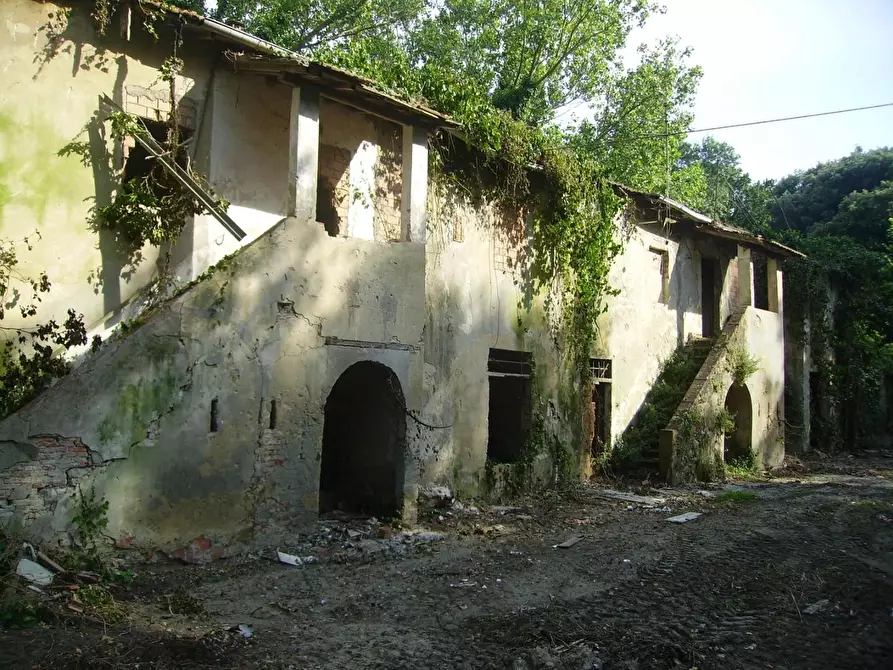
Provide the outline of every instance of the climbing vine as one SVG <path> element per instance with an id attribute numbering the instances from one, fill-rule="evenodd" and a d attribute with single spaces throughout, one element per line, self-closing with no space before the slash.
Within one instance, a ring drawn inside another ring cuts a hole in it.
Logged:
<path id="1" fill-rule="evenodd" d="M 546 290 L 545 306 L 554 339 L 577 373 L 584 377 L 588 374 L 588 363 L 596 332 L 596 320 L 605 310 L 607 297 L 615 293 L 608 282 L 608 272 L 621 247 L 614 234 L 614 218 L 620 209 L 621 201 L 592 157 L 571 147 L 558 132 L 531 127 L 501 110 L 479 109 L 459 119 L 473 148 L 467 167 L 450 167 L 452 144 L 441 145 L 439 155 L 435 157 L 435 168 L 446 169 L 451 178 L 498 205 L 530 214 L 532 225 L 531 245 L 522 261 L 526 266 L 520 275 L 527 284 L 521 294 L 529 298 L 537 290 Z"/>
<path id="2" fill-rule="evenodd" d="M 722 436 L 734 430 L 734 419 L 727 409 L 722 408 L 711 417 L 694 407 L 680 414 L 677 432 L 677 442 L 674 457 L 674 472 L 679 480 L 688 480 L 693 477 L 701 481 L 709 481 L 722 478 L 724 474 L 724 464 L 722 452 L 716 449 L 716 441 Z"/>

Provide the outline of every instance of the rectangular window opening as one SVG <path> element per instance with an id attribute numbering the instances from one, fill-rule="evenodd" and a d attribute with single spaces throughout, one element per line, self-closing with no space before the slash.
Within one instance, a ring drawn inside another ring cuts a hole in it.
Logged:
<path id="1" fill-rule="evenodd" d="M 162 185 L 168 176 L 164 168 L 147 150 L 142 144 L 136 142 L 127 152 L 123 173 L 123 181 L 125 185 L 134 180 L 143 180 L 153 178 L 152 187 L 160 196 L 165 195 Z M 179 131 L 179 144 L 174 153 L 174 159 L 180 167 L 186 169 L 188 162 L 188 153 L 187 148 L 193 132 L 180 126 Z M 167 140 L 168 132 L 168 127 L 166 123 L 141 117 L 140 121 L 144 125 L 154 141 L 163 146 Z"/>
<path id="2" fill-rule="evenodd" d="M 754 291 L 754 307 L 758 309 L 766 310 L 770 309 L 769 298 L 768 260 L 764 253 L 752 249 L 751 254 L 753 271 Z"/>
<path id="3" fill-rule="evenodd" d="M 219 402 L 217 398 L 211 400 L 209 428 L 210 433 L 216 433 L 219 429 Z"/>
<path id="4" fill-rule="evenodd" d="M 277 401 L 272 399 L 270 404 L 269 427 L 270 430 L 275 430 L 277 425 Z"/>
<path id="5" fill-rule="evenodd" d="M 668 304 L 669 300 L 670 275 L 669 268 L 669 254 L 667 249 L 653 247 L 649 247 L 649 251 L 657 256 L 659 260 L 659 268 L 661 280 L 658 302 Z"/>
<path id="6" fill-rule="evenodd" d="M 701 262 L 701 298 L 702 320 L 702 337 L 714 337 L 718 334 L 719 328 L 721 284 L 722 279 L 718 260 L 714 258 L 702 257 Z"/>
<path id="7" fill-rule="evenodd" d="M 494 463 L 514 463 L 519 460 L 531 427 L 531 353 L 497 349 L 490 349 L 488 364 L 489 401 L 487 459 Z"/>

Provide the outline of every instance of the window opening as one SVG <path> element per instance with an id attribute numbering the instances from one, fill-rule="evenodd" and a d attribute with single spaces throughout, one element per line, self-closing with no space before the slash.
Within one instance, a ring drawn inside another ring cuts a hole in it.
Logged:
<path id="1" fill-rule="evenodd" d="M 496 463 L 513 463 L 519 460 L 525 443 L 528 437 L 531 423 L 531 353 L 497 349 L 490 349 L 488 361 L 488 375 L 489 397 L 487 460 Z"/>

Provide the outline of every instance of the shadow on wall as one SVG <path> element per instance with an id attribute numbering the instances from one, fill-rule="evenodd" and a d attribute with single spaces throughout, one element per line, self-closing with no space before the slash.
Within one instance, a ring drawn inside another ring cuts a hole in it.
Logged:
<path id="1" fill-rule="evenodd" d="M 116 311 L 129 296 L 122 287 L 122 281 L 129 283 L 145 260 L 142 249 L 137 249 L 118 232 L 105 227 L 95 216 L 96 209 L 111 204 L 121 182 L 121 170 L 125 164 L 126 149 L 123 142 L 109 140 L 105 120 L 113 111 L 98 103 L 97 110 L 84 127 L 82 134 L 72 138 L 70 144 L 59 148 L 60 155 L 79 154 L 85 164 L 91 164 L 94 187 L 88 227 L 96 236 L 102 264 L 86 277 L 96 293 L 103 292 L 103 313 L 112 314 L 103 327 L 113 327 L 121 317 Z M 60 11 L 37 30 L 47 39 L 43 50 L 34 58 L 39 66 L 34 79 L 40 80 L 46 67 L 54 60 L 65 57 L 71 59 L 71 77 L 76 80 L 79 75 L 92 71 L 108 73 L 114 69 L 114 81 L 107 93 L 118 106 L 127 109 L 125 86 L 128 80 L 130 59 L 158 71 L 170 53 L 175 28 L 163 23 L 156 26 L 159 36 L 157 40 L 140 30 L 134 30 L 128 44 L 112 28 L 102 37 L 97 35 L 88 14 L 74 3 L 57 3 L 74 7 L 68 19 L 63 19 Z M 186 67 L 184 78 L 199 82 L 209 74 L 193 63 L 208 60 L 193 57 L 197 52 L 188 43 L 182 50 Z M 177 244 L 177 255 L 190 257 L 192 240 L 185 234 Z M 180 104 L 192 102 L 195 108 L 201 107 L 201 101 L 189 98 L 193 91 L 179 91 Z M 171 250 L 163 247 L 158 255 L 153 249 L 151 255 L 164 259 Z M 194 159 L 198 132 L 191 141 L 191 152 Z M 163 124 L 168 120 L 160 116 L 148 121 Z"/>

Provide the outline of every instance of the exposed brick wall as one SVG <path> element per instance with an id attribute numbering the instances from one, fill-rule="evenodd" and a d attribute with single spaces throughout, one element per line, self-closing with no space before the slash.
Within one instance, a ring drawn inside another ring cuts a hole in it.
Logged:
<path id="1" fill-rule="evenodd" d="M 26 522 L 45 516 L 51 516 L 58 501 L 71 490 L 78 478 L 89 472 L 92 466 L 91 455 L 88 448 L 78 439 L 47 435 L 31 439 L 37 450 L 37 459 L 15 464 L 0 473 L 0 524 L 12 517 L 22 518 Z"/>
<path id="2" fill-rule="evenodd" d="M 170 101 L 170 95 L 168 90 L 153 90 L 138 86 L 127 86 L 126 93 L 125 110 L 129 113 L 148 119 L 163 122 L 167 120 L 171 110 Z M 195 104 L 192 100 L 180 99 L 179 104 L 179 126 L 193 131 L 196 127 L 196 109 Z"/>

